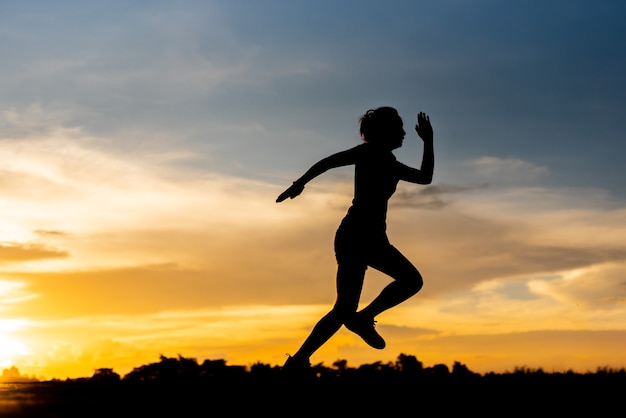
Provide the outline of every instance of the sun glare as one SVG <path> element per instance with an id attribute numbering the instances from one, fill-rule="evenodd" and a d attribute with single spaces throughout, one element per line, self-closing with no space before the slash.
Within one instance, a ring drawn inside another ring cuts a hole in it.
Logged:
<path id="1" fill-rule="evenodd" d="M 0 368 L 6 368 L 12 366 L 14 361 L 15 357 L 20 356 L 27 355 L 29 352 L 28 348 L 22 343 L 9 337 L 5 335 L 0 334 Z"/>
<path id="2" fill-rule="evenodd" d="M 17 357 L 30 354 L 29 348 L 22 342 L 12 337 L 12 333 L 24 328 L 25 322 L 21 320 L 0 319 L 0 369 L 12 366 L 14 363 Z"/>

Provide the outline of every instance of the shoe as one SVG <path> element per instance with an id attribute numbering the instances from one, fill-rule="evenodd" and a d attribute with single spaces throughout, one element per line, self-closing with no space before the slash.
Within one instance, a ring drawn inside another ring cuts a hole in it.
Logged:
<path id="1" fill-rule="evenodd" d="M 311 364 L 308 359 L 304 360 L 298 358 L 287 354 L 288 357 L 281 370 L 285 376 L 294 377 L 304 377 L 312 374 Z"/>
<path id="2" fill-rule="evenodd" d="M 375 325 L 376 321 L 371 318 L 369 319 L 365 318 L 361 318 L 359 314 L 356 314 L 343 324 L 348 328 L 348 329 L 361 337 L 367 344 L 376 349 L 385 349 L 386 343 L 382 337 L 375 329 Z"/>

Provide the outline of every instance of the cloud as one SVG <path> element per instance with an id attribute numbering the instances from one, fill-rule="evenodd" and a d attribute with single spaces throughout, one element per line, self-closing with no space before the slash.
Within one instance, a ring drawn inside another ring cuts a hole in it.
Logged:
<path id="1" fill-rule="evenodd" d="M 9 280 L 3 277 L 0 281 L 0 311 L 5 310 L 11 305 L 16 303 L 20 303 L 33 298 L 37 296 L 28 291 L 28 285 L 26 282 L 17 280 Z M 6 331 L 6 324 L 15 321 L 15 319 L 7 319 L 1 321 L 0 331 Z"/>
<path id="2" fill-rule="evenodd" d="M 529 183 L 545 176 L 549 173 L 548 168 L 544 166 L 539 166 L 523 160 L 511 158 L 503 158 L 486 156 L 466 163 L 473 171 L 478 178 L 500 185 L 517 185 Z"/>
<path id="3" fill-rule="evenodd" d="M 20 262 L 36 260 L 41 260 L 68 257 L 69 254 L 65 251 L 58 250 L 47 248 L 44 245 L 38 244 L 5 243 L 0 243 L 0 264 Z"/>
<path id="4" fill-rule="evenodd" d="M 582 268 L 572 270 L 555 279 L 549 280 L 532 280 L 529 284 L 529 288 L 537 294 L 549 296 L 565 304 L 574 305 L 581 305 L 587 308 L 599 310 L 613 310 L 626 307 L 626 280 L 623 275 L 626 270 L 626 262 L 612 262 L 587 265 Z"/>
<path id="5" fill-rule="evenodd" d="M 626 233 L 622 225 L 626 225 L 626 212 L 616 208 L 608 197 L 592 189 L 522 188 L 483 188 L 454 196 L 444 208 L 436 211 L 407 207 L 390 208 L 388 226 L 390 239 L 415 263 L 427 278 L 422 294 L 434 296 L 460 289 L 468 289 L 478 283 L 494 279 L 511 280 L 522 277 L 560 275 L 572 271 L 605 263 L 620 262 L 626 255 L 626 247 L 619 236 Z"/>
<path id="6" fill-rule="evenodd" d="M 415 186 L 408 186 L 400 183 L 396 192 L 390 202 L 390 207 L 401 207 L 420 208 L 436 210 L 441 209 L 453 202 L 445 197 L 449 195 L 479 190 L 487 187 L 487 184 L 476 186 L 460 186 L 442 183 L 439 183 L 421 188 L 415 188 Z"/>

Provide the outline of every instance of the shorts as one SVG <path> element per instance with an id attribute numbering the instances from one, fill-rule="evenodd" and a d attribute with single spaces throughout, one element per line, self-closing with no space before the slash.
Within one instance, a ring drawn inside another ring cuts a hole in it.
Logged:
<path id="1" fill-rule="evenodd" d="M 397 251 L 390 243 L 384 230 L 372 231 L 367 230 L 359 225 L 352 225 L 348 222 L 342 222 L 335 235 L 334 247 L 336 260 L 340 264 L 349 263 L 355 265 L 360 265 L 364 268 L 383 257 L 390 251 Z"/>

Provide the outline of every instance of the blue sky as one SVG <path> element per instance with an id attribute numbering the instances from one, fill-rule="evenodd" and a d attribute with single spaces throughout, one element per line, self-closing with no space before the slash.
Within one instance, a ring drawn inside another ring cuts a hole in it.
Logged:
<path id="1" fill-rule="evenodd" d="M 22 1 L 0 2 L 0 310 L 0 364 L 0 368 L 14 363 L 23 371 L 56 377 L 112 366 L 121 372 L 164 354 L 282 363 L 334 299 L 332 236 L 351 199 L 351 171 L 342 168 L 316 179 L 298 199 L 277 205 L 274 198 L 319 158 L 358 144 L 358 117 L 368 109 L 388 104 L 400 110 L 408 135 L 396 157 L 409 165 L 420 165 L 421 141 L 411 132 L 418 111 L 429 113 L 434 128 L 436 163 L 434 181 L 430 187 L 400 186 L 390 205 L 389 235 L 426 276 L 421 294 L 378 321 L 389 339 L 390 353 L 369 352 L 345 332 L 318 354 L 328 365 L 341 356 L 353 362 L 394 359 L 399 351 L 410 352 L 427 363 L 461 361 L 478 371 L 511 369 L 520 365 L 559 368 L 625 364 L 626 266 L 626 187 L 624 183 L 626 92 L 626 3 L 619 1 L 238 1 Z M 381 278 L 374 273 L 364 289 L 364 298 L 374 295 Z M 527 352 L 541 352 L 528 364 Z"/>
<path id="2" fill-rule="evenodd" d="M 550 170 L 544 181 L 560 185 L 601 187 L 624 198 L 621 163 L 625 130 L 623 126 L 626 59 L 621 50 L 625 40 L 624 5 L 617 1 L 585 2 L 575 1 L 307 2 L 175 2 L 5 2 L 2 6 L 2 62 L 4 109 L 19 109 L 38 104 L 45 112 L 99 134 L 111 137 L 109 146 L 140 153 L 150 147 L 180 148 L 210 156 L 216 169 L 247 177 L 281 180 L 281 174 L 297 170 L 323 154 L 357 143 L 356 120 L 365 109 L 382 105 L 396 106 L 411 127 L 418 110 L 429 112 L 437 131 L 439 162 L 445 163 L 485 156 L 520 159 Z M 457 183 L 442 168 L 437 175 Z M 127 141 L 127 134 L 140 131 L 139 136 Z M 242 153 L 242 146 L 255 152 Z"/>

